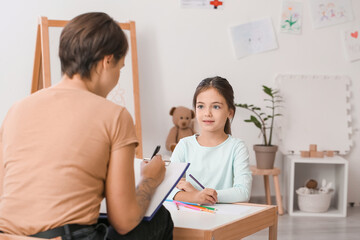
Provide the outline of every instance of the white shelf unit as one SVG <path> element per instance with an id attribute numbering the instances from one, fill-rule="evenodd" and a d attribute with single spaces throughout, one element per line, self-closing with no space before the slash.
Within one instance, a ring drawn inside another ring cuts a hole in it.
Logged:
<path id="1" fill-rule="evenodd" d="M 326 217 L 346 217 L 347 211 L 347 199 L 348 177 L 348 161 L 340 156 L 317 158 L 303 158 L 298 155 L 286 155 L 284 161 L 284 166 L 285 194 L 284 193 L 285 201 L 285 206 L 290 216 L 303 216 Z M 322 179 L 326 179 L 327 182 L 332 182 L 334 191 L 332 196 L 330 208 L 327 212 L 321 213 L 315 213 L 300 211 L 298 207 L 298 199 L 295 191 L 300 187 L 303 187 L 308 179 L 313 179 L 317 180 L 320 187 Z"/>

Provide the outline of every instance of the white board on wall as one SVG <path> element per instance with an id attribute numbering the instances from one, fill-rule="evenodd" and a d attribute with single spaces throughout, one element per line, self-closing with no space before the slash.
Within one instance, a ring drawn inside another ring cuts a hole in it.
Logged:
<path id="1" fill-rule="evenodd" d="M 277 76 L 275 82 L 280 91 L 283 101 L 281 111 L 283 116 L 278 118 L 277 124 L 280 142 L 280 149 L 284 155 L 293 152 L 297 155 L 300 151 L 309 150 L 309 144 L 317 144 L 319 151 L 330 150 L 339 151 L 340 154 L 345 154 L 350 151 L 351 143 L 350 135 L 352 132 L 351 124 L 350 105 L 349 101 L 350 93 L 349 89 L 350 79 L 346 76 L 308 75 L 297 75 L 286 74 Z"/>

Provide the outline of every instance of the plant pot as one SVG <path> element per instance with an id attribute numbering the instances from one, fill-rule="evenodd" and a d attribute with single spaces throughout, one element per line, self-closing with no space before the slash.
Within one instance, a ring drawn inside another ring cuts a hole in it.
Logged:
<path id="1" fill-rule="evenodd" d="M 260 169 L 273 169 L 274 165 L 275 158 L 277 150 L 278 150 L 278 146 L 274 145 L 270 146 L 260 145 L 254 145 L 253 148 L 255 152 L 256 158 L 257 168 Z"/>

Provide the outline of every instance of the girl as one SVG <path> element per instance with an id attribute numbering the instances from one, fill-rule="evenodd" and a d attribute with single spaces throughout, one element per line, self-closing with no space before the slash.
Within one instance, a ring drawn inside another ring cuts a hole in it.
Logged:
<path id="1" fill-rule="evenodd" d="M 215 77 L 202 80 L 196 90 L 193 99 L 193 106 L 195 109 L 197 122 L 200 128 L 200 134 L 196 134 L 192 136 L 181 139 L 177 145 L 171 157 L 171 162 L 189 162 L 190 166 L 186 174 L 186 179 L 179 182 L 176 189 L 171 193 L 170 198 L 175 200 L 205 204 L 244 202 L 249 201 L 252 181 L 252 176 L 249 167 L 249 158 L 248 151 L 243 141 L 235 138 L 231 136 L 230 120 L 233 119 L 235 113 L 234 96 L 232 87 L 226 79 L 219 77 Z M 199 183 L 189 176 L 191 174 Z"/>

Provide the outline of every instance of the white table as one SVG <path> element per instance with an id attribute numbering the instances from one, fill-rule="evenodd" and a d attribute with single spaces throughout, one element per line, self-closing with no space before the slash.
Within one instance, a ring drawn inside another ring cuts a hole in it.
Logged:
<path id="1" fill-rule="evenodd" d="M 170 211 L 174 224 L 174 239 L 177 240 L 183 239 L 200 240 L 223 240 L 240 239 L 266 228 L 269 228 L 269 239 L 273 240 L 277 239 L 277 206 L 244 203 L 234 204 L 217 204 L 213 206 L 219 210 L 215 213 L 201 212 L 180 206 L 180 210 L 177 209 L 174 203 L 170 202 L 164 202 L 164 206 Z"/>

